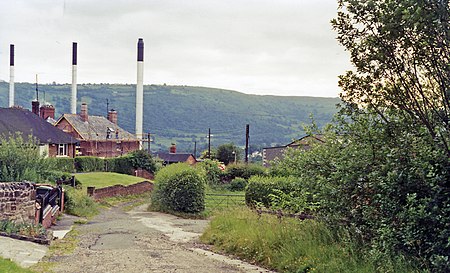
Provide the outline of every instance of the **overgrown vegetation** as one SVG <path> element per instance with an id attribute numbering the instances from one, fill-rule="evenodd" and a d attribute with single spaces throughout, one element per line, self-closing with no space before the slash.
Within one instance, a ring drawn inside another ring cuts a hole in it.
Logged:
<path id="1" fill-rule="evenodd" d="M 0 182 L 9 182 L 29 180 L 30 181 L 40 181 L 45 180 L 45 174 L 51 169 L 51 165 L 44 159 L 45 155 L 40 154 L 38 141 L 30 136 L 26 138 L 19 134 L 17 134 L 4 137 L 0 137 Z"/>
<path id="2" fill-rule="evenodd" d="M 198 169 L 192 167 L 184 163 L 180 163 L 170 165 L 160 170 L 155 177 L 155 187 L 152 193 L 152 207 L 158 209 L 165 211 L 173 211 L 191 213 L 199 213 L 205 209 L 205 191 L 206 187 L 205 174 Z"/>
<path id="3" fill-rule="evenodd" d="M 252 211 L 239 208 L 239 209 L 224 211 L 216 214 L 210 225 L 201 238 L 203 242 L 214 245 L 216 249 L 230 253 L 253 263 L 257 263 L 265 267 L 277 270 L 277 272 L 387 272 L 412 272 L 416 270 L 400 258 L 396 260 L 385 260 L 385 264 L 379 265 L 359 251 L 358 246 L 347 232 L 341 230 L 338 236 L 325 225 L 318 221 L 302 221 L 286 218 L 280 221 L 274 216 L 264 215 L 260 217 Z"/>
<path id="4" fill-rule="evenodd" d="M 18 223 L 7 220 L 1 220 L 0 223 L 0 232 L 3 232 L 9 235 L 15 234 L 20 235 L 31 237 L 35 237 L 46 238 L 47 234 L 47 233 L 46 229 L 41 226 L 43 225 L 37 225 L 26 223 Z"/>
<path id="5" fill-rule="evenodd" d="M 98 214 L 99 210 L 98 205 L 94 200 L 87 195 L 85 190 L 80 189 L 76 189 L 69 187 L 65 187 L 65 212 L 72 215 L 83 217 L 92 217 Z"/>

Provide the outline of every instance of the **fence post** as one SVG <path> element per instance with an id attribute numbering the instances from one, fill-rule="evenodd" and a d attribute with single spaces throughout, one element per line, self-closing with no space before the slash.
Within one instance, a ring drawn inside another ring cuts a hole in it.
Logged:
<path id="1" fill-rule="evenodd" d="M 91 197 L 93 197 L 95 193 L 95 187 L 91 186 L 87 187 L 87 195 Z"/>

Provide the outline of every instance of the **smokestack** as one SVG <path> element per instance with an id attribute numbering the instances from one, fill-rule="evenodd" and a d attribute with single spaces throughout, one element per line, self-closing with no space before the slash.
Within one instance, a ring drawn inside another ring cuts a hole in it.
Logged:
<path id="1" fill-rule="evenodd" d="M 81 109 L 80 114 L 81 120 L 84 122 L 88 121 L 88 109 L 87 104 L 83 102 L 81 105 Z"/>
<path id="2" fill-rule="evenodd" d="M 12 44 L 10 44 L 10 75 L 9 94 L 9 107 L 13 107 L 14 105 L 14 45 Z"/>
<path id="3" fill-rule="evenodd" d="M 77 43 L 73 41 L 72 52 L 72 80 L 71 99 L 71 112 L 72 114 L 76 114 L 77 102 Z"/>
<path id="4" fill-rule="evenodd" d="M 139 38 L 137 46 L 137 74 L 136 97 L 136 128 L 135 132 L 138 139 L 142 139 L 143 125 L 143 75 L 144 45 L 143 38 Z"/>

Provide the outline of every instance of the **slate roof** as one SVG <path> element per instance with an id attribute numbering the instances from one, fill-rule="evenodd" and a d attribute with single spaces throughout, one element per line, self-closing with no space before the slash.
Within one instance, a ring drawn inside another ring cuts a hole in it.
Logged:
<path id="1" fill-rule="evenodd" d="M 21 133 L 24 139 L 27 139 L 30 134 L 37 138 L 40 143 L 53 144 L 60 144 L 75 143 L 78 141 L 70 135 L 55 127 L 29 110 L 18 108 L 0 108 L 0 135 L 6 137 L 17 132 Z"/>
<path id="2" fill-rule="evenodd" d="M 116 131 L 119 130 L 118 140 L 137 140 L 137 138 L 132 134 L 121 128 L 117 125 L 110 121 L 106 118 L 102 116 L 88 116 L 88 121 L 84 122 L 79 115 L 75 114 L 65 114 L 60 117 L 57 122 L 58 124 L 61 119 L 65 118 L 79 134 L 83 140 L 106 140 L 108 128 L 113 130 L 110 135 L 111 139 L 116 139 Z"/>
<path id="3" fill-rule="evenodd" d="M 158 153 L 157 156 L 165 162 L 169 163 L 173 163 L 186 162 L 189 157 L 194 155 L 187 153 Z"/>

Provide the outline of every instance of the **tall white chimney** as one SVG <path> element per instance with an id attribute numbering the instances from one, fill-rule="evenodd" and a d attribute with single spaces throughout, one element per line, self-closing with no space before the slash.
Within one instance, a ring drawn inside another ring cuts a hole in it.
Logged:
<path id="1" fill-rule="evenodd" d="M 13 107 L 14 105 L 14 45 L 12 44 L 10 44 L 10 74 L 9 93 L 9 107 Z"/>
<path id="2" fill-rule="evenodd" d="M 73 41 L 72 54 L 72 79 L 71 98 L 71 112 L 72 114 L 76 114 L 77 106 L 77 43 Z"/>
<path id="3" fill-rule="evenodd" d="M 144 62 L 143 64 L 144 58 L 144 43 L 142 38 L 139 38 L 137 46 L 137 74 L 136 97 L 136 128 L 135 132 L 138 139 L 142 139 L 143 133 L 143 76 Z"/>

